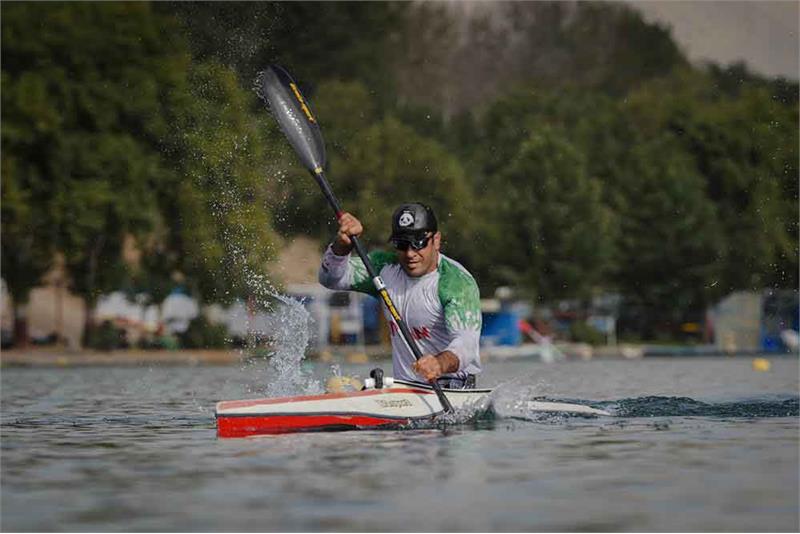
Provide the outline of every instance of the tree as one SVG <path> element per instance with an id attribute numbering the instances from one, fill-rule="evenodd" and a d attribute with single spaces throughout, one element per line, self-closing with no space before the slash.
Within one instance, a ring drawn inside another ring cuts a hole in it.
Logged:
<path id="1" fill-rule="evenodd" d="M 657 79 L 667 75 L 675 69 L 688 66 L 688 61 L 672 37 L 669 29 L 657 23 L 647 23 L 636 9 L 622 3 L 588 2 L 581 3 L 565 29 L 568 55 L 565 80 L 582 87 L 596 88 L 613 95 L 623 95 L 647 80 Z"/>
<path id="2" fill-rule="evenodd" d="M 269 141 L 262 125 L 263 117 L 251 114 L 254 95 L 239 88 L 235 74 L 229 69 L 217 63 L 209 62 L 194 66 L 189 73 L 189 90 L 192 103 L 182 110 L 173 134 L 181 139 L 177 162 L 179 175 L 183 177 L 176 192 L 167 197 L 161 210 L 172 216 L 165 220 L 172 240 L 169 248 L 178 252 L 175 267 L 187 275 L 199 296 L 208 301 L 228 301 L 238 296 L 255 295 L 263 297 L 273 288 L 266 278 L 267 263 L 276 255 L 276 236 L 272 228 L 268 199 L 276 190 L 265 162 Z"/>
<path id="3" fill-rule="evenodd" d="M 631 95 L 624 110 L 636 130 L 646 139 L 656 139 L 666 131 L 672 132 L 685 153 L 691 155 L 695 167 L 703 177 L 705 191 L 709 199 L 714 202 L 723 232 L 719 261 L 724 267 L 717 285 L 726 292 L 739 289 L 758 290 L 768 285 L 779 287 L 797 287 L 797 249 L 798 149 L 797 102 L 776 97 L 766 83 L 745 79 L 735 91 L 716 81 L 714 72 L 680 71 L 673 76 L 647 84 Z"/>
<path id="4" fill-rule="evenodd" d="M 594 289 L 602 286 L 613 255 L 614 228 L 612 214 L 603 203 L 599 182 L 589 177 L 585 158 L 568 140 L 563 131 L 543 125 L 521 144 L 516 155 L 495 175 L 490 178 L 490 205 L 493 209 L 489 220 L 495 222 L 496 240 L 487 257 L 492 264 L 487 266 L 495 273 L 494 283 L 521 286 L 527 294 L 542 300 L 571 297 L 588 298 Z"/>
<path id="5" fill-rule="evenodd" d="M 208 299 L 242 291 L 247 275 L 252 280 L 264 275 L 267 260 L 272 256 L 270 214 L 264 204 L 269 189 L 264 178 L 263 132 L 248 111 L 254 104 L 253 94 L 241 90 L 232 71 L 214 63 L 194 64 L 173 17 L 153 13 L 149 4 L 15 4 L 3 7 L 3 139 L 4 145 L 3 274 L 11 280 L 22 279 L 17 270 L 33 267 L 42 270 L 38 260 L 6 261 L 6 257 L 25 258 L 17 252 L 33 249 L 47 257 L 62 252 L 73 288 L 86 299 L 90 308 L 100 293 L 124 286 L 152 290 L 158 298 L 164 297 L 173 271 L 188 275 L 197 295 Z M 138 267 L 126 264 L 121 255 L 122 243 L 132 235 L 145 258 Z M 27 223 L 33 223 L 30 247 L 25 235 Z M 24 294 L 25 284 L 17 284 L 16 293 Z M 231 246 L 235 239 L 253 241 Z"/>
<path id="6" fill-rule="evenodd" d="M 332 74 L 342 79 L 360 81 L 383 102 L 391 102 L 394 94 L 394 78 L 388 68 L 396 48 L 397 34 L 407 6 L 404 2 L 238 2 L 208 3 L 166 2 L 157 4 L 156 9 L 180 16 L 195 57 L 203 61 L 212 59 L 234 69 L 245 86 L 249 87 L 259 71 L 271 63 L 279 63 L 289 69 L 299 82 L 305 82 L 305 94 L 312 97 L 317 83 L 330 78 Z"/>
<path id="7" fill-rule="evenodd" d="M 175 68 L 189 61 L 177 45 L 167 22 L 153 20 L 146 4 L 11 4 L 3 7 L 3 141 L 9 167 L 3 178 L 13 196 L 9 206 L 3 205 L 4 220 L 13 219 L 18 223 L 3 227 L 3 273 L 12 281 L 20 278 L 14 271 L 34 266 L 26 286 L 40 275 L 42 262 L 5 260 L 12 257 L 23 258 L 27 228 L 22 215 L 29 212 L 32 224 L 30 246 L 43 258 L 62 251 L 74 288 L 92 304 L 99 291 L 119 282 L 126 268 L 120 259 L 120 246 L 125 233 L 141 234 L 147 231 L 156 216 L 154 188 L 169 172 L 151 146 L 166 131 L 170 116 L 164 112 L 164 100 L 181 79 Z M 15 297 L 24 297 L 27 288 L 14 284 Z"/>
<path id="8" fill-rule="evenodd" d="M 443 236 L 443 250 L 468 266 L 481 254 L 474 243 L 475 235 L 473 231 L 482 215 L 476 211 L 467 179 L 459 162 L 438 143 L 418 135 L 409 127 L 392 117 L 386 117 L 355 136 L 348 150 L 348 159 L 332 159 L 331 167 L 337 177 L 337 191 L 341 191 L 343 201 L 348 210 L 358 215 L 365 226 L 365 242 L 372 246 L 385 246 L 390 232 L 391 215 L 400 202 L 419 201 L 430 205 L 436 213 Z"/>
<path id="9" fill-rule="evenodd" d="M 666 134 L 660 138 L 640 143 L 631 149 L 631 165 L 621 182 L 624 204 L 619 207 L 620 237 L 618 242 L 619 254 L 615 276 L 616 285 L 639 312 L 638 327 L 648 339 L 653 337 L 659 324 L 677 326 L 688 315 L 701 316 L 713 296 L 719 294 L 718 282 L 722 273 L 722 234 L 715 206 L 705 194 L 704 179 L 695 166 L 693 161 L 672 135 Z"/>
<path id="10" fill-rule="evenodd" d="M 2 261 L 2 274 L 14 299 L 14 326 L 15 338 L 27 343 L 27 324 L 25 320 L 25 312 L 30 290 L 37 285 L 39 281 L 52 264 L 55 252 L 51 244 L 43 246 L 48 240 L 52 231 L 44 221 L 40 206 L 31 200 L 31 191 L 26 189 L 24 184 L 41 181 L 34 168 L 19 169 L 20 162 L 8 152 L 7 147 L 2 157 Z"/>

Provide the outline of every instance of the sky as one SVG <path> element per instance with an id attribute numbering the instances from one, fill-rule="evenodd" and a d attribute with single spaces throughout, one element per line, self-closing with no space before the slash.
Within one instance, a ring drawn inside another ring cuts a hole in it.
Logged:
<path id="1" fill-rule="evenodd" d="M 633 0 L 628 3 L 638 7 L 647 21 L 660 22 L 671 27 L 674 38 L 693 61 L 711 60 L 724 65 L 743 59 L 753 71 L 770 76 L 784 76 L 798 81 L 800 43 L 798 36 L 800 25 L 800 0 L 773 1 L 761 0 L 739 1 L 698 1 Z"/>

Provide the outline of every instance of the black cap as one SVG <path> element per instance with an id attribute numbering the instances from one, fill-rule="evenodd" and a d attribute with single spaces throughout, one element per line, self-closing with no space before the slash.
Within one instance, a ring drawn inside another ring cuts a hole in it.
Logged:
<path id="1" fill-rule="evenodd" d="M 436 232 L 438 228 L 437 220 L 435 215 L 430 207 L 424 204 L 415 202 L 401 205 L 395 211 L 392 217 L 392 233 L 389 240 L 415 238 L 421 237 L 428 232 Z"/>

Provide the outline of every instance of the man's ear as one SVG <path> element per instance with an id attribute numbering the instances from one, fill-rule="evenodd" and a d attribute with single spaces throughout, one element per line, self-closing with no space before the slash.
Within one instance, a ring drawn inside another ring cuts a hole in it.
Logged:
<path id="1" fill-rule="evenodd" d="M 441 242 L 441 232 L 437 231 L 434 235 L 433 237 L 434 247 L 437 252 L 440 250 Z"/>

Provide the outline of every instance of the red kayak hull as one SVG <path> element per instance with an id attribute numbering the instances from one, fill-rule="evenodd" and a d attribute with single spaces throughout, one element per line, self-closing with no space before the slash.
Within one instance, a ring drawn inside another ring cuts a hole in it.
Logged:
<path id="1" fill-rule="evenodd" d="M 288 433 L 315 431 L 358 430 L 356 429 L 398 427 L 409 422 L 405 419 L 394 419 L 378 417 L 368 415 L 332 414 L 323 414 L 303 415 L 293 414 L 293 415 L 262 417 L 264 416 L 229 416 L 217 418 L 217 436 L 226 438 Z"/>

